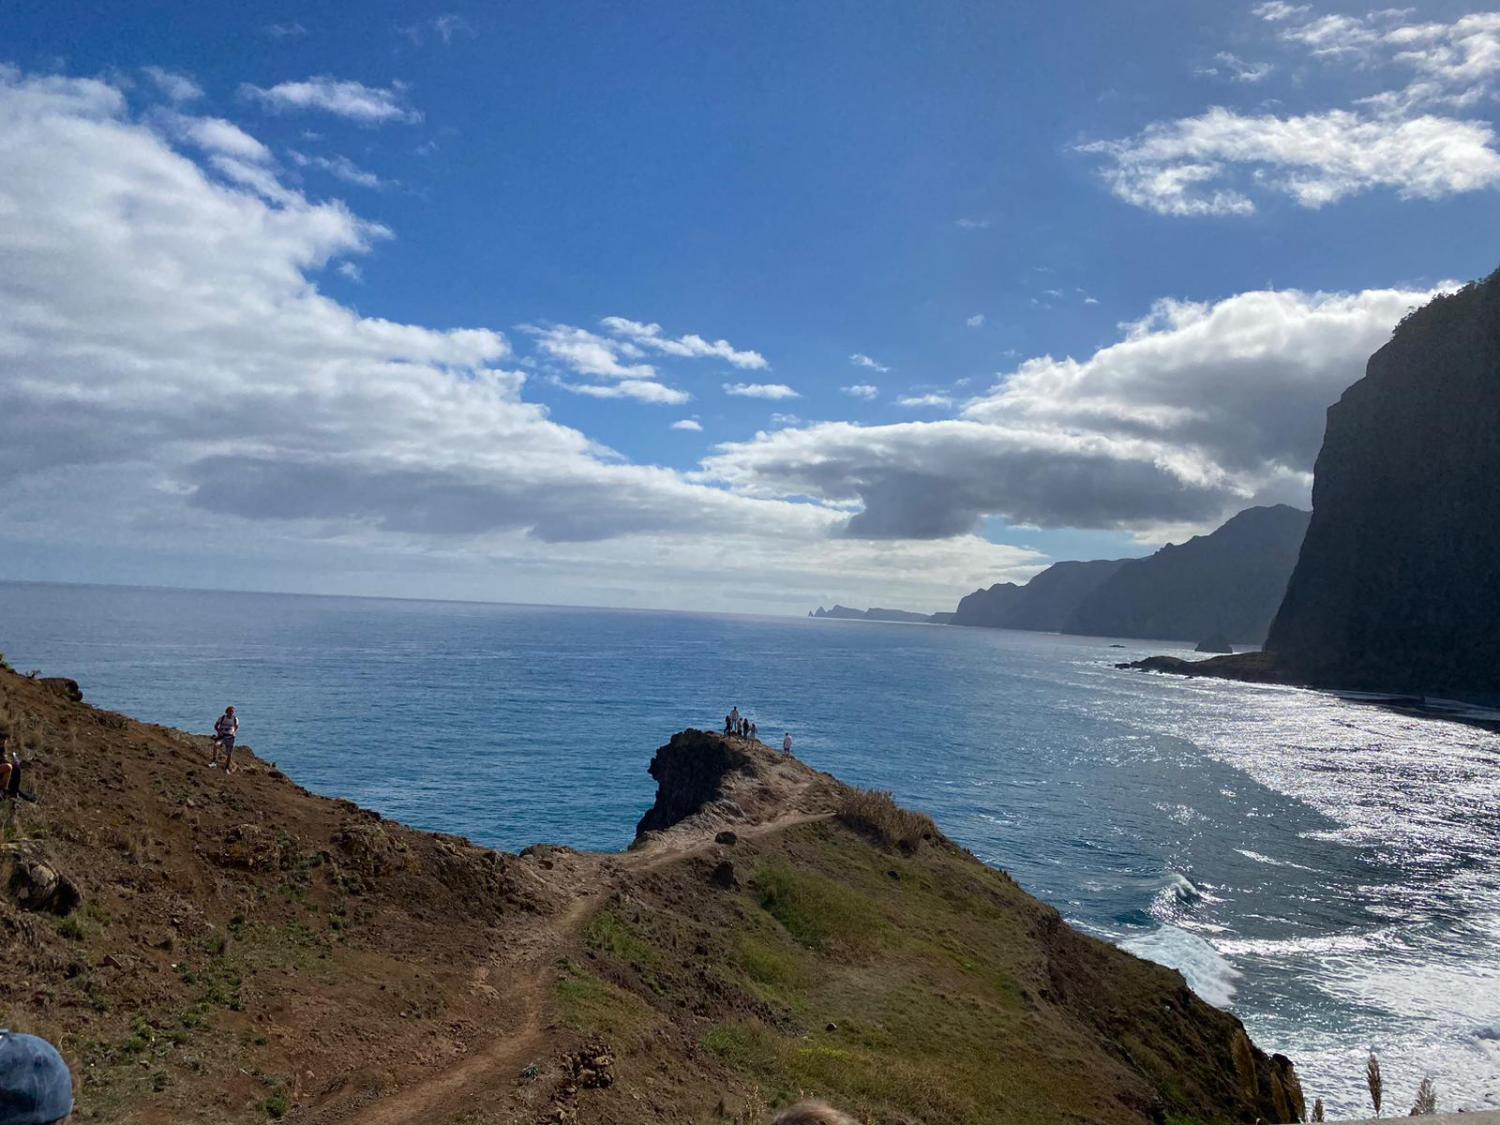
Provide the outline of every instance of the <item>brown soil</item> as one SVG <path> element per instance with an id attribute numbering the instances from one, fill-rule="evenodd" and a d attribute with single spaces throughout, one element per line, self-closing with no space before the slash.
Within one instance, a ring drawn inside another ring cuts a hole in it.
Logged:
<path id="1" fill-rule="evenodd" d="M 888 848 L 866 820 L 839 821 L 848 788 L 760 745 L 688 731 L 660 750 L 652 769 L 662 791 L 636 848 L 617 856 L 540 845 L 513 856 L 397 825 L 348 803 L 314 796 L 242 748 L 232 774 L 207 768 L 208 740 L 89 708 L 64 681 L 29 680 L 0 670 L 0 727 L 26 747 L 32 803 L 0 852 L 0 936 L 10 969 L 0 977 L 0 1024 L 50 1037 L 74 1066 L 83 1120 L 130 1122 L 503 1123 L 537 1122 L 752 1121 L 805 1090 L 831 1097 L 873 1122 L 1088 1121 L 1231 1121 L 1291 1117 L 1295 1078 L 1250 1045 L 1237 1021 L 1190 996 L 1179 976 L 1074 933 L 1051 911 L 935 833 Z"/>

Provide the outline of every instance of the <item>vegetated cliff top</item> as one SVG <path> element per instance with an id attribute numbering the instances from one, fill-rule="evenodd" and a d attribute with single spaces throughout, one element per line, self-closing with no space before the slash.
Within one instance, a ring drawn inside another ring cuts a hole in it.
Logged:
<path id="1" fill-rule="evenodd" d="M 655 754 L 658 795 L 630 852 L 602 856 L 542 845 L 512 856 L 396 825 L 350 803 L 314 796 L 244 749 L 234 774 L 206 769 L 208 740 L 96 710 L 71 697 L 70 687 L 0 672 L 0 723 L 25 746 L 38 803 L 22 807 L 22 842 L 0 845 L 0 941 L 9 952 L 0 983 L 0 1023 L 58 1042 L 80 1079 L 80 1105 L 90 1120 L 140 1122 L 527 1122 L 756 1121 L 803 1090 L 824 1096 L 873 1123 L 1291 1121 L 1302 1107 L 1290 1064 L 1254 1049 L 1237 1020 L 1197 1000 L 1179 975 L 1073 931 L 1057 914 L 944 838 L 931 822 L 749 741 L 685 730 Z"/>

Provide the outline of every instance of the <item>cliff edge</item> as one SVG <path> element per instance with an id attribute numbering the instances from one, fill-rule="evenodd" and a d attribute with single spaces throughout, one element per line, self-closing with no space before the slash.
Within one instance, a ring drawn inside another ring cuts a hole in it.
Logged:
<path id="1" fill-rule="evenodd" d="M 1178 974 L 1075 932 L 1051 909 L 944 838 L 932 822 L 753 742 L 688 729 L 659 749 L 650 767 L 659 791 L 629 852 L 600 856 L 542 844 L 512 856 L 394 824 L 354 805 L 313 795 L 246 750 L 234 774 L 206 769 L 207 739 L 92 709 L 58 686 L 0 670 L 0 724 L 24 745 L 37 802 L 22 809 L 19 836 L 1 846 L 7 873 L 0 908 L 9 971 L 0 975 L 0 1023 L 50 1037 L 72 1063 L 89 1120 L 124 1122 L 490 1123 L 692 1121 L 756 1123 L 803 1090 L 826 1097 L 872 1123 L 1294 1121 L 1303 1107 L 1292 1064 L 1254 1048 L 1237 1020 L 1194 997 Z"/>

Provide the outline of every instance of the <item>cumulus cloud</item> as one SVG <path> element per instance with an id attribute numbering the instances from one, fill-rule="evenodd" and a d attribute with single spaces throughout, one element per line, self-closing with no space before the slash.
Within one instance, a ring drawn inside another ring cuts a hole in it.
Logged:
<path id="1" fill-rule="evenodd" d="M 193 117 L 181 115 L 171 115 L 166 119 L 178 136 L 204 151 L 254 163 L 265 163 L 271 160 L 270 150 L 259 141 L 225 119 L 214 117 Z"/>
<path id="2" fill-rule="evenodd" d="M 924 394 L 899 397 L 896 401 L 899 406 L 910 408 L 950 408 L 954 403 L 950 396 L 937 393 L 924 393 Z"/>
<path id="3" fill-rule="evenodd" d="M 358 81 L 342 80 L 324 74 L 301 81 L 284 82 L 267 88 L 246 84 L 241 87 L 241 94 L 276 112 L 322 111 L 363 124 L 394 122 L 414 123 L 421 120 L 421 114 L 406 104 L 405 90 L 399 83 L 385 88 L 368 86 Z"/>
<path id="4" fill-rule="evenodd" d="M 852 365 L 871 369 L 881 373 L 890 372 L 890 367 L 882 364 L 867 355 L 860 353 L 854 353 L 849 358 Z"/>
<path id="5" fill-rule="evenodd" d="M 642 353 L 638 347 L 601 337 L 586 329 L 565 325 L 543 326 L 523 326 L 523 330 L 536 338 L 537 346 L 542 353 L 561 362 L 576 373 L 593 376 L 636 380 L 654 378 L 658 370 L 649 363 L 626 363 L 621 357 L 639 357 Z"/>
<path id="6" fill-rule="evenodd" d="M 984 515 L 1035 526 L 1124 529 L 1148 535 L 1166 528 L 1208 528 L 1251 502 L 1306 502 L 1325 409 L 1362 372 L 1363 364 L 1407 311 L 1432 296 L 1426 291 L 1388 289 L 1349 294 L 1255 291 L 1214 302 L 1161 301 L 1116 342 L 1083 359 L 1039 357 L 1025 361 L 987 393 L 966 404 L 961 419 L 880 426 L 828 423 L 721 445 L 704 466 L 710 477 L 753 496 L 810 496 L 859 509 L 846 526 L 848 534 L 878 538 L 937 537 L 969 533 Z"/>
<path id="7" fill-rule="evenodd" d="M 977 313 L 966 318 L 965 323 L 968 328 L 978 328 L 983 326 L 986 319 L 985 314 L 981 313 Z"/>
<path id="8" fill-rule="evenodd" d="M 70 544 L 103 561 L 122 553 L 199 555 L 216 575 L 238 565 L 246 582 L 282 581 L 305 588 L 314 575 L 388 573 L 389 584 L 352 589 L 549 600 L 801 610 L 825 596 L 831 573 L 850 600 L 945 608 L 955 590 L 1036 571 L 1044 560 L 970 535 L 942 543 L 867 544 L 830 536 L 846 519 L 835 507 L 734 493 L 675 471 L 631 462 L 525 399 L 528 384 L 503 333 L 486 327 L 436 328 L 361 315 L 320 292 L 316 272 L 351 265 L 392 234 L 336 201 L 315 201 L 276 181 L 274 167 L 262 161 L 260 188 L 242 187 L 210 168 L 178 130 L 158 116 L 132 117 L 120 89 L 99 80 L 36 76 L 0 68 L 0 362 L 0 539 L 37 545 Z M 207 546 L 232 543 L 231 559 Z"/>
<path id="9" fill-rule="evenodd" d="M 871 384 L 855 384 L 840 387 L 841 393 L 851 397 L 867 400 L 872 400 L 878 396 L 880 388 Z"/>
<path id="10" fill-rule="evenodd" d="M 1133 137 L 1082 143 L 1077 151 L 1103 159 L 1102 179 L 1118 199 L 1158 213 L 1175 216 L 1244 216 L 1256 212 L 1255 195 L 1268 192 L 1286 196 L 1305 208 L 1319 208 L 1370 190 L 1387 189 L 1404 199 L 1432 199 L 1500 187 L 1500 155 L 1493 126 L 1485 120 L 1450 115 L 1441 111 L 1474 107 L 1492 98 L 1500 71 L 1500 13 L 1476 13 L 1451 22 L 1413 22 L 1413 9 L 1382 9 L 1362 15 L 1316 14 L 1310 6 L 1271 2 L 1253 9 L 1283 41 L 1325 65 L 1355 64 L 1367 71 L 1407 71 L 1407 82 L 1344 106 L 1293 114 L 1249 113 L 1218 105 L 1196 115 L 1151 123 Z M 1268 65 L 1247 63 L 1227 51 L 1206 72 L 1258 84 L 1271 73 Z"/>
<path id="11" fill-rule="evenodd" d="M 184 102 L 203 97 L 203 89 L 189 76 L 157 66 L 146 66 L 141 69 L 164 96 L 174 102 Z"/>
<path id="12" fill-rule="evenodd" d="M 1284 193 L 1304 207 L 1317 208 L 1378 187 L 1394 189 L 1401 198 L 1436 198 L 1500 186 L 1500 154 L 1494 147 L 1495 131 L 1486 123 L 1425 115 L 1407 119 L 1369 118 L 1344 110 L 1284 118 L 1268 114 L 1248 116 L 1216 107 L 1201 116 L 1152 125 L 1130 140 L 1086 143 L 1079 150 L 1109 158 L 1103 179 L 1121 200 L 1167 215 L 1245 215 L 1257 210 L 1249 194 L 1252 186 Z"/>
<path id="13" fill-rule="evenodd" d="M 698 420 L 691 418 L 684 418 L 673 422 L 669 428 L 673 430 L 693 432 L 701 432 L 703 428 L 701 424 Z"/>
<path id="14" fill-rule="evenodd" d="M 791 386 L 779 384 L 724 383 L 723 392 L 731 396 L 775 400 L 781 400 L 801 397 Z"/>

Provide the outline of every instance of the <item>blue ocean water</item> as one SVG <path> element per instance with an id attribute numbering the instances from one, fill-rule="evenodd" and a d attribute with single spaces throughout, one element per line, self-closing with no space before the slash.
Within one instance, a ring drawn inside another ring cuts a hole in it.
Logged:
<path id="1" fill-rule="evenodd" d="M 1500 735 L 1297 689 L 1176 680 L 1114 670 L 1115 661 L 1182 646 L 961 628 L 605 610 L 0 583 L 0 648 L 15 667 L 77 677 L 92 703 L 204 733 L 229 702 L 241 713 L 241 739 L 315 791 L 350 798 L 397 819 L 511 850 L 542 840 L 595 849 L 624 848 L 654 789 L 644 769 L 654 748 L 683 726 L 717 726 L 733 704 L 757 721 L 766 742 L 792 732 L 798 756 L 851 782 L 888 789 L 1087 930 L 1181 969 L 1202 996 L 1239 1014 L 1259 1044 L 1295 1059 L 1306 1090 L 1339 1115 L 1365 1108 L 1361 1073 L 1368 1049 L 1380 1052 L 1392 1105 L 1433 1074 L 1444 1108 L 1500 1106 Z"/>

